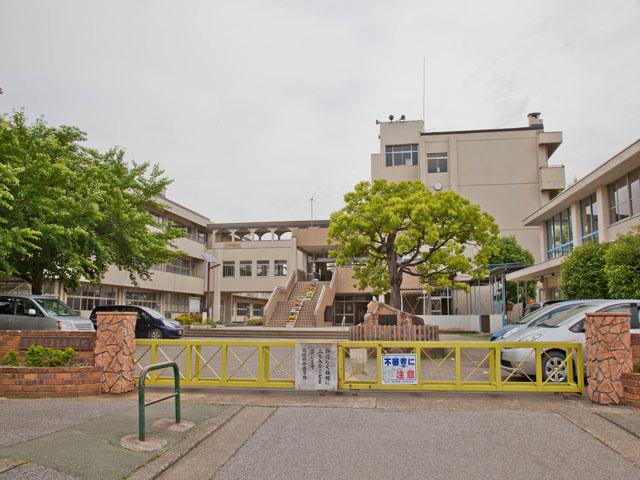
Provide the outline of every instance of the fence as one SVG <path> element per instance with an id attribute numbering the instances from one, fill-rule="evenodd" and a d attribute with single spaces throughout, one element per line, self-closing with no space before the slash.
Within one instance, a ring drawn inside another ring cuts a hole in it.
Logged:
<path id="1" fill-rule="evenodd" d="M 437 341 L 439 338 L 439 330 L 437 326 L 429 325 L 386 325 L 360 324 L 349 328 L 350 341 Z"/>
<path id="2" fill-rule="evenodd" d="M 491 342 L 469 341 L 452 342 L 382 341 L 337 341 L 337 364 L 338 388 L 344 390 L 406 390 L 548 392 L 582 392 L 584 388 L 584 370 L 581 344 L 560 342 Z M 296 340 L 265 340 L 245 341 L 218 339 L 145 340 L 137 340 L 136 369 L 138 374 L 145 366 L 162 361 L 176 361 L 180 368 L 180 384 L 185 386 L 233 387 L 246 388 L 295 388 L 295 352 Z M 391 354 L 412 354 L 415 361 L 415 384 L 390 384 L 383 379 L 384 360 Z M 149 373 L 147 385 L 173 385 L 173 377 L 162 370 Z M 508 362 L 504 358 L 515 353 L 518 361 Z"/>

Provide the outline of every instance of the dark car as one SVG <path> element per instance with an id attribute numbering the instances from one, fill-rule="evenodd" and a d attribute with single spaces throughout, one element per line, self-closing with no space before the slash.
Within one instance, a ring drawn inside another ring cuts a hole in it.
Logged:
<path id="1" fill-rule="evenodd" d="M 108 306 L 99 306 L 94 308 L 90 315 L 90 319 L 97 330 L 96 312 L 137 312 L 137 319 L 135 333 L 136 338 L 150 338 L 154 339 L 169 338 L 181 338 L 183 334 L 183 329 L 180 323 L 166 318 L 159 312 L 150 308 L 141 306 L 123 305 L 112 305 Z"/>

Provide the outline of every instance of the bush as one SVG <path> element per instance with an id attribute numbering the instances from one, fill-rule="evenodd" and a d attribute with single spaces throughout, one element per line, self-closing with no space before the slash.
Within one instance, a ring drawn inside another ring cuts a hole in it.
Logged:
<path id="1" fill-rule="evenodd" d="M 586 299 L 609 298 L 609 294 L 607 278 L 605 271 L 605 256 L 607 249 L 607 245 L 591 242 L 574 249 L 561 266 L 560 279 L 560 286 L 567 299 Z"/>
<path id="2" fill-rule="evenodd" d="M 260 326 L 264 325 L 264 323 L 263 319 L 258 317 L 259 318 L 254 318 L 250 319 L 247 321 L 247 325 L 252 326 Z"/>
<path id="3" fill-rule="evenodd" d="M 611 298 L 623 299 L 627 298 L 631 299 L 640 297 L 640 234 L 637 233 L 620 236 L 616 241 L 611 243 L 607 250 L 605 257 L 606 264 L 605 271 L 607 277 L 609 294 Z"/>
<path id="4" fill-rule="evenodd" d="M 196 323 L 202 323 L 202 313 L 190 313 L 188 314 L 182 314 L 173 319 L 177 321 L 183 325 L 190 325 Z"/>
<path id="5" fill-rule="evenodd" d="M 1 358 L 0 359 L 0 365 L 7 366 L 17 366 L 19 362 L 18 361 L 18 353 L 14 350 L 10 350 Z"/>
<path id="6" fill-rule="evenodd" d="M 46 367 L 67 366 L 74 360 L 76 353 L 74 349 L 70 347 L 63 350 L 47 348 L 40 345 L 31 345 L 25 354 L 25 358 L 24 365 L 30 367 Z"/>

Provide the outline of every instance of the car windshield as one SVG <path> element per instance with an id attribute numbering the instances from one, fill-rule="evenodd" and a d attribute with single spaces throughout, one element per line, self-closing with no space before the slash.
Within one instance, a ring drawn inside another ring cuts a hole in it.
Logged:
<path id="1" fill-rule="evenodd" d="M 546 321 L 538 325 L 540 326 L 554 328 L 559 326 L 563 323 L 572 318 L 584 312 L 588 309 L 592 307 L 592 305 L 579 305 L 575 307 L 562 312 Z"/>
<path id="2" fill-rule="evenodd" d="M 165 317 L 159 312 L 151 308 L 142 306 L 140 308 L 145 312 L 151 316 L 153 318 L 160 319 L 164 319 Z"/>
<path id="3" fill-rule="evenodd" d="M 529 313 L 523 317 L 516 323 L 521 324 L 526 324 L 533 320 L 542 316 L 548 313 L 554 309 L 558 307 L 558 305 L 548 305 Z"/>
<path id="4" fill-rule="evenodd" d="M 55 298 L 35 298 L 34 300 L 40 305 L 47 314 L 57 316 L 75 316 L 76 312 L 70 308 L 65 304 L 59 300 Z"/>

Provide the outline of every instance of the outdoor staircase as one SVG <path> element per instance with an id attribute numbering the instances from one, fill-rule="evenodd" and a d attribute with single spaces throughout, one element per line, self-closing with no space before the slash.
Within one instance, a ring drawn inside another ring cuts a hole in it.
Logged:
<path id="1" fill-rule="evenodd" d="M 303 301 L 306 293 L 310 287 L 312 281 L 297 281 L 286 302 L 279 302 L 276 306 L 273 314 L 265 326 L 270 327 L 285 327 L 289 326 L 300 327 L 315 327 L 314 311 L 317 305 L 322 290 L 322 286 L 330 282 L 316 282 L 316 287 L 312 297 Z M 295 302 L 301 302 L 302 307 L 294 324 L 288 324 L 288 320 Z"/>

